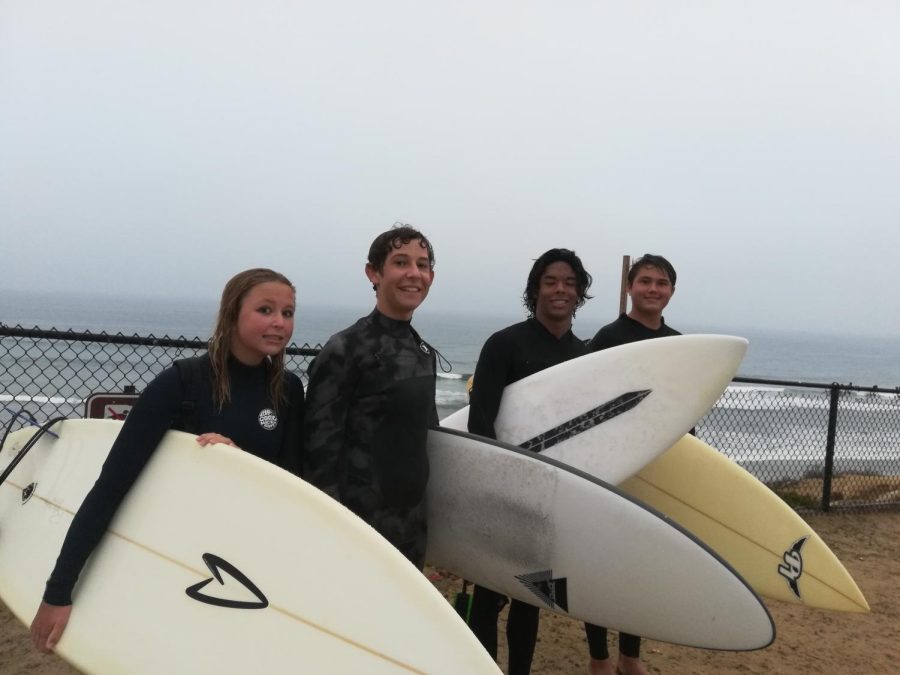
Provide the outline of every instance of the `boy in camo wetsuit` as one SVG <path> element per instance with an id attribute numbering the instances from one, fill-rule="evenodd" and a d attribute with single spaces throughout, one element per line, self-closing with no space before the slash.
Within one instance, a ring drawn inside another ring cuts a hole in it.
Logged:
<path id="1" fill-rule="evenodd" d="M 420 338 L 410 323 L 414 312 L 427 295 L 434 276 L 434 253 L 426 237 L 410 226 L 397 226 L 375 238 L 370 249 L 365 271 L 376 293 L 376 305 L 372 313 L 331 337 L 310 366 L 305 419 L 305 445 L 304 478 L 358 514 L 421 569 L 425 564 L 426 524 L 425 490 L 429 473 L 426 445 L 428 429 L 438 424 L 435 402 L 436 357 L 432 348 Z"/>

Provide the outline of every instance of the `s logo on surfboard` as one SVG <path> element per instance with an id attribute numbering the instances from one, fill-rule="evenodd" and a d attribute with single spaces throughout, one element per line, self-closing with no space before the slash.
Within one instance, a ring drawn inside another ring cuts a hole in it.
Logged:
<path id="1" fill-rule="evenodd" d="M 778 573 L 787 580 L 792 591 L 798 599 L 801 597 L 798 584 L 799 579 L 803 572 L 803 561 L 801 549 L 809 537 L 803 537 L 794 543 L 790 549 L 783 554 L 784 563 L 778 566 Z"/>
<path id="2" fill-rule="evenodd" d="M 208 579 L 185 589 L 186 594 L 193 599 L 206 604 L 238 609 L 262 609 L 268 606 L 268 600 L 260 590 L 250 579 L 234 566 L 223 559 L 211 553 L 204 553 L 202 559 L 221 586 L 225 586 L 221 572 L 223 571 L 240 584 L 257 598 L 257 601 L 236 600 L 214 596 L 203 593 L 202 589 L 212 582 L 213 578 Z"/>

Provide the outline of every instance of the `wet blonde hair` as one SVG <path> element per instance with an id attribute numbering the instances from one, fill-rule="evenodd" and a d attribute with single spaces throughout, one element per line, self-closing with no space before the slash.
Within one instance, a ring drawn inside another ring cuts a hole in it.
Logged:
<path id="1" fill-rule="evenodd" d="M 223 290 L 216 325 L 208 345 L 213 377 L 213 397 L 220 410 L 231 400 L 230 381 L 228 373 L 227 362 L 231 352 L 231 345 L 237 330 L 238 319 L 244 299 L 251 290 L 260 284 L 270 282 L 281 283 L 291 288 L 292 292 L 297 292 L 292 283 L 283 275 L 270 269 L 262 268 L 254 268 L 239 273 L 229 280 Z M 272 404 L 277 413 L 280 404 L 284 399 L 284 374 L 285 352 L 284 350 L 268 359 L 269 377 L 269 393 Z"/>

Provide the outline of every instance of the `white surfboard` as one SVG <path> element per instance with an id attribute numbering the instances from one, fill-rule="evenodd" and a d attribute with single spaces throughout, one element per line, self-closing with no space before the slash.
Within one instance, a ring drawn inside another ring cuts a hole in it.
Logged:
<path id="1" fill-rule="evenodd" d="M 427 558 L 431 564 L 522 601 L 581 620 L 672 643 L 712 649 L 749 650 L 767 647 L 774 638 L 774 625 L 764 605 L 744 581 L 720 557 L 685 530 L 610 485 L 544 456 L 462 432 L 437 428 L 429 432 L 430 477 L 428 490 L 429 530 Z"/>
<path id="2" fill-rule="evenodd" d="M 57 651 L 78 668 L 90 673 L 214 673 L 293 672 L 324 673 L 499 673 L 495 664 L 442 596 L 413 565 L 365 523 L 330 498 L 286 472 L 247 453 L 223 445 L 201 448 L 188 434 L 169 432 L 129 493 L 75 588 L 73 612 Z M 43 437 L 0 487 L 0 597 L 23 622 L 30 623 L 74 512 L 96 477 L 121 423 L 101 420 L 68 420 L 54 427 L 60 440 Z M 5 467 L 34 430 L 24 429 L 10 436 L 0 454 L 0 467 Z"/>
<path id="3" fill-rule="evenodd" d="M 688 335 L 641 341 L 589 354 L 544 370 L 507 386 L 504 390 L 495 425 L 497 439 L 552 457 L 614 484 L 631 476 L 681 438 L 714 404 L 733 378 L 746 351 L 748 341 L 738 337 L 715 335 Z M 441 421 L 442 427 L 467 430 L 468 411 L 466 407 Z"/>

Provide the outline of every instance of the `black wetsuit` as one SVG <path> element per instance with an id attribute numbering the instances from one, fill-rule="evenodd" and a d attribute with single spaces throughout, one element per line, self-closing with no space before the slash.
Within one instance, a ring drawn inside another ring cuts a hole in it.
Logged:
<path id="1" fill-rule="evenodd" d="M 215 432 L 228 437 L 240 448 L 270 462 L 287 467 L 299 465 L 296 455 L 301 453 L 302 434 L 298 433 L 303 417 L 304 397 L 302 384 L 295 374 L 285 372 L 284 391 L 286 398 L 275 415 L 268 391 L 268 364 L 250 367 L 230 358 L 228 366 L 230 380 L 231 400 L 219 411 L 213 399 L 211 376 L 202 378 L 194 387 L 194 397 L 175 366 L 164 371 L 149 384 L 130 412 L 104 463 L 99 477 L 74 517 L 45 590 L 44 601 L 54 605 L 72 604 L 71 592 L 85 563 L 95 548 L 120 504 L 168 429 L 184 427 L 184 402 L 190 402 L 190 431 L 197 433 Z M 209 369 L 209 356 L 196 357 L 196 365 Z"/>
<path id="2" fill-rule="evenodd" d="M 661 328 L 651 329 L 622 313 L 616 320 L 602 327 L 588 344 L 589 350 L 593 352 L 642 340 L 662 337 L 682 335 L 680 332 L 668 326 L 661 317 Z"/>
<path id="3" fill-rule="evenodd" d="M 532 318 L 504 329 L 492 335 L 483 346 L 476 366 L 471 394 L 468 427 L 470 432 L 496 439 L 494 424 L 504 388 L 510 384 L 547 368 L 588 353 L 586 345 L 570 331 L 558 339 L 539 322 Z M 511 603 L 508 617 L 507 630 L 509 674 L 515 675 L 530 673 L 539 620 L 539 608 L 514 599 Z M 499 613 L 507 601 L 506 597 L 494 591 L 475 585 L 470 617 L 470 628 L 495 660 L 497 656 L 497 621 Z"/>
<path id="4" fill-rule="evenodd" d="M 427 531 L 425 493 L 429 470 L 426 448 L 428 429 L 438 424 L 435 402 L 436 358 L 433 349 L 422 340 L 407 321 L 393 320 L 375 310 L 348 328 L 332 336 L 311 365 L 306 412 L 304 478 L 355 512 L 421 569 L 424 564 Z"/>
<path id="5" fill-rule="evenodd" d="M 622 313 L 615 321 L 602 327 L 588 345 L 591 352 L 648 339 L 681 335 L 680 332 L 668 326 L 661 317 L 661 327 L 654 330 Z M 606 628 L 586 623 L 585 627 L 591 658 L 601 660 L 609 658 Z M 619 633 L 619 652 L 628 657 L 639 658 L 641 637 L 625 633 Z"/>

